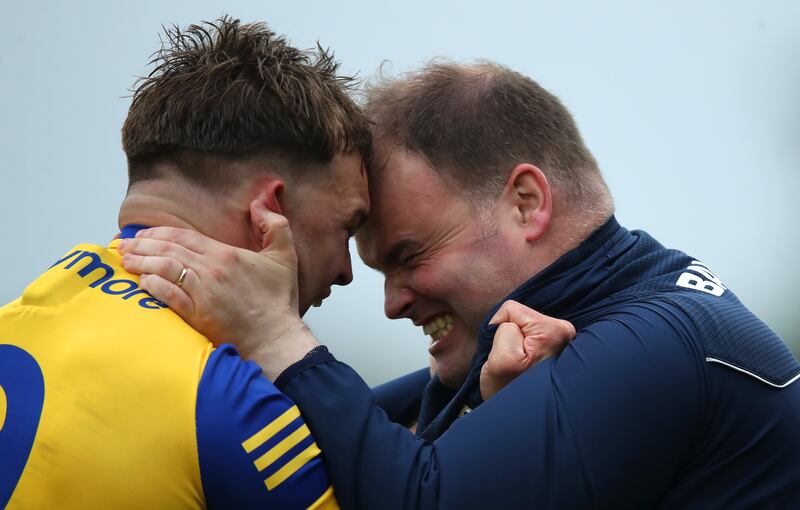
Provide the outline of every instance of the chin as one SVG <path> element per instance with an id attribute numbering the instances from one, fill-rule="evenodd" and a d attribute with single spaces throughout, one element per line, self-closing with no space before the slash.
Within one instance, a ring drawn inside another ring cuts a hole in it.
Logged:
<path id="1" fill-rule="evenodd" d="M 441 383 L 445 386 L 452 389 L 459 389 L 464 382 L 468 373 L 468 370 L 456 370 L 445 367 L 443 368 L 440 364 L 437 375 Z"/>

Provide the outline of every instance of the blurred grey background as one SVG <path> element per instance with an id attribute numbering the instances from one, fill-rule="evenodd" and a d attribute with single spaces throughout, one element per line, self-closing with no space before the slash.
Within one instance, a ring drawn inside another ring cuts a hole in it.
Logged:
<path id="1" fill-rule="evenodd" d="M 633 2 L 456 1 L 354 2 L 189 1 L 141 2 L 4 2 L 0 38 L 0 240 L 0 302 L 11 301 L 35 277 L 71 246 L 83 242 L 104 244 L 117 233 L 117 209 L 126 189 L 126 166 L 118 134 L 129 104 L 128 89 L 138 76 L 148 73 L 147 57 L 158 48 L 161 24 L 185 25 L 228 13 L 245 21 L 267 21 L 276 32 L 288 34 L 294 46 L 309 47 L 319 42 L 334 49 L 344 71 L 371 78 L 385 60 L 384 73 L 408 72 L 436 55 L 461 60 L 489 58 L 527 74 L 560 97 L 573 113 L 615 196 L 618 218 L 626 227 L 646 229 L 667 246 L 681 249 L 704 261 L 748 306 L 799 352 L 800 332 L 798 249 L 800 128 L 800 3 L 795 0 Z M 306 318 L 319 338 L 373 384 L 426 365 L 428 340 L 407 321 L 388 321 L 383 315 L 382 277 L 359 263 L 353 246 L 355 282 L 347 288 L 336 287 L 321 309 L 313 309 Z"/>

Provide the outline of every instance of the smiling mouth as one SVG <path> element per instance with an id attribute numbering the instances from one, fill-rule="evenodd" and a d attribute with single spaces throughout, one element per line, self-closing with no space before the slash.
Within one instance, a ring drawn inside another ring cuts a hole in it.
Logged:
<path id="1" fill-rule="evenodd" d="M 434 344 L 446 336 L 452 331 L 454 323 L 454 317 L 450 314 L 443 314 L 435 317 L 423 325 L 423 333 L 432 338 Z"/>

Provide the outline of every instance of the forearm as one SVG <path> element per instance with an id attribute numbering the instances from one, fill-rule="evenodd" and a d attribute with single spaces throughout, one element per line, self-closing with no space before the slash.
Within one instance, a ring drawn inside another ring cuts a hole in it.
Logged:
<path id="1" fill-rule="evenodd" d="M 303 361 L 312 365 L 292 374 L 286 374 L 275 381 L 278 387 L 297 403 L 322 449 L 338 500 L 344 509 L 366 508 L 403 509 L 438 509 L 439 480 L 438 461 L 433 444 L 417 439 L 405 428 L 389 421 L 385 413 L 376 405 L 372 391 L 350 367 L 337 361 L 328 354 L 326 361 L 322 355 L 317 361 L 311 359 Z"/>
<path id="2" fill-rule="evenodd" d="M 547 427 L 553 417 L 519 405 L 531 395 L 531 388 L 539 388 L 532 397 L 542 399 L 545 408 L 553 409 L 553 401 L 543 383 L 544 373 L 533 383 L 499 396 L 464 418 L 458 420 L 444 436 L 433 443 L 415 438 L 404 428 L 391 422 L 375 404 L 371 391 L 353 370 L 329 356 L 328 360 L 312 365 L 276 382 L 277 386 L 299 406 L 324 454 L 326 465 L 338 499 L 343 509 L 440 510 L 463 508 L 528 508 L 533 501 L 545 508 L 553 492 L 559 493 L 557 501 L 567 507 L 585 507 L 587 491 L 580 478 L 576 452 L 566 428 Z M 552 485 L 556 482 L 562 484 L 567 480 L 571 489 L 562 491 Z"/>
<path id="3" fill-rule="evenodd" d="M 653 507 L 684 457 L 697 426 L 700 392 L 696 358 L 691 345 L 661 328 L 670 329 L 662 317 L 649 311 L 635 310 L 641 319 L 609 320 L 587 329 L 558 359 L 547 359 L 526 372 L 473 412 L 455 421 L 446 433 L 432 443 L 414 438 L 407 430 L 389 420 L 375 404 L 373 394 L 353 370 L 329 356 L 312 360 L 276 381 L 276 385 L 297 403 L 324 453 L 330 477 L 343 508 L 429 509 L 480 508 L 578 508 L 612 505 L 632 508 Z M 614 349 L 607 345 L 607 338 L 615 339 Z"/>

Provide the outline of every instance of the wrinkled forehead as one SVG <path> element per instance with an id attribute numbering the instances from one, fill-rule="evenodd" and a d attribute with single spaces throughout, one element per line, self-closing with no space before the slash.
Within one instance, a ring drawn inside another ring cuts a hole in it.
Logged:
<path id="1" fill-rule="evenodd" d="M 384 270 L 381 263 L 385 253 L 395 234 L 399 233 L 397 228 L 402 228 L 406 231 L 414 226 L 404 225 L 403 208 L 411 206 L 414 198 L 403 189 L 392 188 L 392 182 L 388 182 L 379 175 L 375 176 L 370 168 L 369 188 L 370 212 L 365 222 L 356 233 L 355 238 L 359 255 L 366 265 L 375 269 Z M 407 200 L 401 200 L 404 195 Z"/>
<path id="2" fill-rule="evenodd" d="M 454 192 L 441 179 L 424 159 L 400 146 L 390 146 L 378 144 L 370 169 L 370 193 L 371 211 L 368 219 L 356 235 L 359 254 L 368 266 L 384 271 L 384 260 L 390 251 L 400 243 L 417 241 L 437 221 L 442 203 L 447 201 Z"/>

